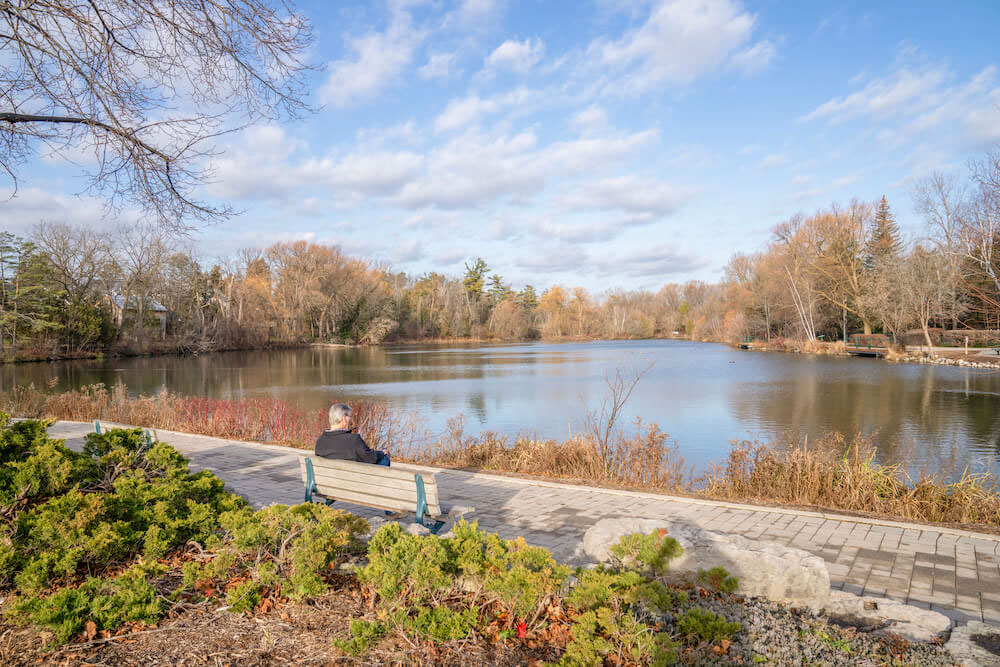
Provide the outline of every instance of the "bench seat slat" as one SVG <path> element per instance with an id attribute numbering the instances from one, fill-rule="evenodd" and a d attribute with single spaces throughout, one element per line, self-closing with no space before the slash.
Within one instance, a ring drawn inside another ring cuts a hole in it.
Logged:
<path id="1" fill-rule="evenodd" d="M 415 504 L 417 500 L 417 492 L 415 486 L 408 488 L 381 486 L 377 487 L 358 482 L 344 480 L 332 481 L 316 477 L 317 490 L 320 494 L 327 495 L 341 490 L 368 495 L 373 497 L 398 499 Z M 437 505 L 437 498 L 432 502 L 428 497 L 428 505 Z"/>
<path id="2" fill-rule="evenodd" d="M 387 510 L 411 512 L 415 512 L 415 502 L 385 497 L 373 496 L 369 494 L 359 493 L 338 489 L 325 493 L 320 492 L 316 495 L 335 500 L 346 502 Z M 442 512 L 440 506 L 428 504 L 427 515 L 433 517 L 441 516 Z"/>
<path id="3" fill-rule="evenodd" d="M 316 482 L 319 487 L 326 485 L 339 486 L 343 484 L 354 485 L 355 490 L 363 491 L 367 488 L 371 488 L 373 493 L 381 492 L 382 489 L 391 489 L 408 490 L 416 501 L 416 483 L 411 473 L 405 480 L 393 480 L 382 477 L 366 475 L 360 472 L 336 471 L 320 468 L 314 468 L 314 474 Z M 429 479 L 423 476 L 427 503 L 438 503 L 438 493 L 436 484 L 433 478 Z"/>

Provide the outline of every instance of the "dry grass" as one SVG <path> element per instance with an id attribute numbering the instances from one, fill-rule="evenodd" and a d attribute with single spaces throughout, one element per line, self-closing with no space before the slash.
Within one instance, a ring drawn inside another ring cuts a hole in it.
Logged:
<path id="1" fill-rule="evenodd" d="M 401 415 L 376 404 L 353 403 L 355 421 L 363 437 L 374 448 L 388 450 L 397 461 L 535 475 L 656 491 L 679 492 L 717 499 L 788 504 L 876 514 L 908 520 L 988 525 L 1000 529 L 1000 495 L 996 477 L 990 473 L 964 474 L 952 484 L 930 474 L 912 480 L 900 464 L 878 464 L 872 439 L 857 438 L 850 442 L 834 433 L 810 446 L 795 442 L 734 442 L 725 464 L 694 480 L 676 444 L 655 425 L 637 420 L 630 428 L 594 429 L 561 442 L 520 433 L 512 441 L 500 433 L 466 434 L 462 418 L 452 420 L 442 437 L 430 439 L 416 415 Z M 306 413 L 287 403 L 270 398 L 233 401 L 162 394 L 129 398 L 124 387 L 93 386 L 60 394 L 47 394 L 31 386 L 0 393 L 0 410 L 18 416 L 87 421 L 95 419 L 242 440 L 279 443 L 310 449 L 326 423 L 326 410 Z"/>
<path id="2" fill-rule="evenodd" d="M 1000 501 L 996 479 L 991 473 L 965 474 L 956 482 L 946 483 L 933 476 L 923 476 L 917 480 L 910 479 L 900 464 L 880 464 L 875 461 L 876 451 L 870 440 L 859 436 L 849 443 L 839 434 L 831 434 L 810 448 L 805 444 L 791 446 L 781 451 L 760 442 L 734 442 L 726 464 L 713 470 L 702 479 L 701 493 L 709 497 L 736 500 L 757 500 L 874 513 L 919 521 L 984 524 L 1000 528 Z"/>
<path id="3" fill-rule="evenodd" d="M 427 448 L 409 453 L 407 459 L 427 464 L 541 475 L 549 477 L 578 479 L 597 483 L 648 489 L 682 491 L 691 487 L 691 476 L 675 443 L 654 424 L 644 424 L 638 419 L 633 429 L 619 432 L 606 458 L 602 457 L 602 449 L 598 440 L 587 434 L 560 441 L 519 434 L 511 443 L 504 435 L 488 432 L 478 436 L 465 435 L 463 419 L 450 420 L 445 434 Z"/>

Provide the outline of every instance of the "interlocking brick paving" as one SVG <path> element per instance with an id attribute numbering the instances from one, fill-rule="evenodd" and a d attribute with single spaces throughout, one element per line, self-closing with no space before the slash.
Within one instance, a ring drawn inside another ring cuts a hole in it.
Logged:
<path id="1" fill-rule="evenodd" d="M 833 588 L 860 594 L 882 596 L 941 612 L 957 622 L 977 620 L 1000 625 L 1000 537 L 914 524 L 876 521 L 829 514 L 765 508 L 628 491 L 610 490 L 477 473 L 427 468 L 435 473 L 442 498 L 452 504 L 475 506 L 479 526 L 508 538 L 521 536 L 530 543 L 550 549 L 558 559 L 574 562 L 585 531 L 600 519 L 614 517 L 666 518 L 690 523 L 706 529 L 785 544 L 803 549 L 826 560 Z M 157 435 L 190 458 L 192 470 L 209 468 L 226 482 L 227 486 L 259 508 L 274 503 L 293 504 L 304 500 L 298 460 L 305 450 L 164 431 Z M 48 431 L 77 449 L 94 424 L 58 421 Z M 382 516 L 382 512 L 343 503 L 344 509 L 369 518 Z"/>

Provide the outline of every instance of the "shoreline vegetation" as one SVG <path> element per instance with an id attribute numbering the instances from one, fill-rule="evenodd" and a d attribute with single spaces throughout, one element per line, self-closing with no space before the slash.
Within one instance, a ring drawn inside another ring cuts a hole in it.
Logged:
<path id="1" fill-rule="evenodd" d="M 353 403 L 356 425 L 371 447 L 389 451 L 394 460 L 503 474 L 530 475 L 547 479 L 735 502 L 815 508 L 906 521 L 957 525 L 993 533 L 1000 533 L 1000 484 L 992 471 L 973 474 L 966 471 L 953 482 L 945 482 L 946 470 L 911 478 L 901 465 L 877 462 L 873 439 L 860 436 L 850 439 L 833 432 L 813 443 L 787 438 L 771 442 L 733 441 L 726 461 L 698 475 L 685 463 L 679 446 L 655 424 L 639 420 L 625 427 L 616 418 L 628 387 L 620 374 L 612 388 L 611 400 L 587 415 L 583 432 L 565 440 L 541 439 L 523 433 L 511 438 L 498 433 L 466 434 L 462 418 L 453 419 L 439 437 L 427 432 L 415 414 L 397 414 L 376 403 Z M 109 389 L 100 384 L 53 395 L 28 386 L 0 393 L 0 410 L 18 417 L 89 421 L 96 419 L 135 426 L 310 449 L 326 423 L 326 410 L 307 412 L 275 398 L 230 400 L 183 396 L 165 392 L 152 396 L 130 397 L 122 384 Z"/>

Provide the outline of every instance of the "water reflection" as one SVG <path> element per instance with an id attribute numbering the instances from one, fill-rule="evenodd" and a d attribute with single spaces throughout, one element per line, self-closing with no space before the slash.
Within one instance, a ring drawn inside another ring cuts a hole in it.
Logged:
<path id="1" fill-rule="evenodd" d="M 316 410 L 335 398 L 375 400 L 409 412 L 419 412 L 432 432 L 441 432 L 449 418 L 464 413 L 469 432 L 491 430 L 511 434 L 524 430 L 561 438 L 580 429 L 587 409 L 597 407 L 608 392 L 604 376 L 619 369 L 641 369 L 653 365 L 639 384 L 623 418 L 656 422 L 678 442 L 687 461 L 699 468 L 723 458 L 733 438 L 759 437 L 767 441 L 787 432 L 816 441 L 826 431 L 877 433 L 880 460 L 905 463 L 911 470 L 944 470 L 1000 460 L 1000 373 L 972 369 L 892 364 L 868 359 L 846 359 L 746 352 L 717 345 L 670 341 L 545 344 L 414 346 L 391 348 L 314 348 L 298 350 L 237 352 L 191 357 L 165 357 L 7 365 L 0 368 L 0 390 L 31 383 L 63 390 L 100 382 L 109 385 L 124 383 L 132 393 L 150 394 L 164 389 L 183 394 L 233 398 L 271 395 Z"/>

